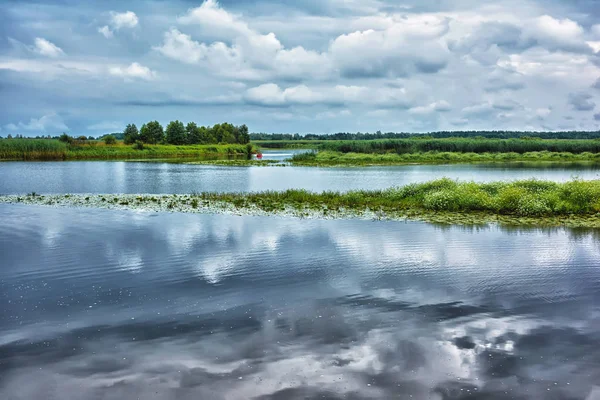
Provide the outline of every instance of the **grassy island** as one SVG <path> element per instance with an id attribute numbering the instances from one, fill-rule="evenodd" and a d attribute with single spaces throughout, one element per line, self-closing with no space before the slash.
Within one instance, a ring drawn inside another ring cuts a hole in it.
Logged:
<path id="1" fill-rule="evenodd" d="M 89 207 L 206 213 L 215 212 L 268 215 L 281 215 L 312 218 L 358 218 L 403 220 L 407 219 L 450 224 L 476 224 L 495 223 L 518 226 L 554 226 L 600 228 L 600 181 L 584 181 L 578 180 L 562 183 L 534 180 L 486 183 L 459 182 L 444 178 L 439 180 L 376 191 L 329 192 L 315 193 L 302 190 L 291 190 L 280 192 L 240 193 L 205 193 L 186 195 L 44 195 L 0 196 L 0 202 L 61 206 Z"/>
<path id="2" fill-rule="evenodd" d="M 434 151 L 398 154 L 394 153 L 362 153 L 350 152 L 346 153 L 326 150 L 324 151 L 295 154 L 289 161 L 294 165 L 301 166 L 322 166 L 326 167 L 345 166 L 377 166 L 419 164 L 483 163 L 506 163 L 521 162 L 536 163 L 540 162 L 561 163 L 600 163 L 600 153 L 582 152 L 584 153 L 556 152 L 544 151 L 523 153 L 509 152 L 504 153 L 500 152 L 494 153 L 490 152 L 480 153 L 442 152 Z"/>

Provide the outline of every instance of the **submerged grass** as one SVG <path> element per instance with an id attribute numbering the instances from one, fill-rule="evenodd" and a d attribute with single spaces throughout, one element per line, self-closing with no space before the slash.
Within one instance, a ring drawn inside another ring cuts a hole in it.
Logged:
<path id="1" fill-rule="evenodd" d="M 134 159 L 185 158 L 189 159 L 215 156 L 248 156 L 255 150 L 252 145 L 233 144 L 215 145 L 143 145 L 143 149 L 137 149 L 132 146 L 119 143 L 112 145 L 108 145 L 103 142 L 89 141 L 67 144 L 57 140 L 39 139 L 13 139 L 11 140 L 0 140 L 0 160 L 89 160 Z"/>
<path id="2" fill-rule="evenodd" d="M 517 153 L 513 152 L 503 153 L 475 153 L 441 152 L 435 151 L 400 154 L 393 153 L 379 154 L 355 153 L 345 153 L 330 151 L 321 151 L 296 154 L 289 160 L 293 165 L 316 166 L 362 166 L 385 165 L 420 164 L 474 163 L 499 162 L 591 162 L 595 163 L 600 162 L 600 153 L 594 153 L 588 152 L 578 153 L 541 151 L 537 152 Z"/>
<path id="3" fill-rule="evenodd" d="M 335 218 L 364 217 L 382 219 L 410 219 L 449 224 L 481 224 L 493 222 L 505 225 L 554 226 L 600 228 L 600 180 L 590 181 L 575 180 L 563 183 L 534 180 L 486 183 L 460 182 L 445 178 L 439 180 L 384 190 L 316 193 L 303 190 L 271 191 L 256 193 L 203 193 L 187 195 L 158 196 L 140 195 L 54 195 L 0 196 L 0 202 L 19 202 L 33 204 L 63 205 L 114 208 L 135 208 L 160 211 L 201 212 L 225 211 L 235 213 L 254 213 L 323 218 Z"/>

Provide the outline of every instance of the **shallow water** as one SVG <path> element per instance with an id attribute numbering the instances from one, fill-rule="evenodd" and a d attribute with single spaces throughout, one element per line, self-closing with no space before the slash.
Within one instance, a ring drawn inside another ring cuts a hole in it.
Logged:
<path id="1" fill-rule="evenodd" d="M 600 231 L 591 231 L 442 227 L 419 223 L 302 220 L 280 218 L 213 215 L 158 214 L 0 205 L 0 399 L 549 399 L 597 399 L 600 370 Z"/>
<path id="2" fill-rule="evenodd" d="M 566 181 L 576 177 L 584 179 L 600 179 L 600 165 L 571 166 L 567 165 L 518 166 L 502 164 L 488 165 L 420 165 L 358 168 L 270 167 L 238 167 L 182 164 L 159 162 L 72 161 L 68 162 L 0 162 L 0 194 L 47 193 L 161 193 L 221 192 L 237 192 L 275 190 L 299 188 L 320 192 L 325 190 L 344 191 L 356 189 L 380 189 L 448 177 L 454 179 L 482 181 L 511 180 L 535 178 L 557 181 Z M 265 151 L 264 159 L 284 159 L 290 157 L 291 150 Z"/>

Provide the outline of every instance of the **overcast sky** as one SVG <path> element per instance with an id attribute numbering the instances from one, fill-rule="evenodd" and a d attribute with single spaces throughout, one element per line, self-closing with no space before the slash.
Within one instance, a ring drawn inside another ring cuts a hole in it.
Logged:
<path id="1" fill-rule="evenodd" d="M 3 0 L 0 4 L 0 136 L 20 133 L 26 135 L 67 133 L 93 135 L 122 130 L 125 124 L 158 119 L 162 124 L 175 119 L 207 125 L 225 121 L 248 124 L 252 132 L 328 133 L 342 131 L 420 131 L 470 129 L 559 130 L 597 130 L 600 126 L 600 9 L 594 0 L 406 0 L 309 0 L 139 1 L 42 0 L 38 2 Z"/>

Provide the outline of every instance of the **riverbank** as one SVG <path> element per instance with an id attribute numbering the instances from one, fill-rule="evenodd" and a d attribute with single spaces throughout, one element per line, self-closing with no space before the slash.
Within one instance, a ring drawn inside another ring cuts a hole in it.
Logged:
<path id="1" fill-rule="evenodd" d="M 534 163 L 538 162 L 555 163 L 600 163 L 600 153 L 583 152 L 578 154 L 566 152 L 551 152 L 547 151 L 529 152 L 521 154 L 513 152 L 505 153 L 475 153 L 441 152 L 433 151 L 429 152 L 398 154 L 394 153 L 380 154 L 354 153 L 346 153 L 331 151 L 298 153 L 288 160 L 292 164 L 298 166 L 333 167 L 360 166 L 382 166 L 416 164 L 440 164 L 463 163 L 502 163 L 525 162 Z"/>
<path id="2" fill-rule="evenodd" d="M 109 145 L 99 141 L 82 141 L 70 144 L 48 139 L 14 139 L 0 141 L 0 160 L 7 161 L 34 161 L 87 160 L 122 160 L 133 159 L 137 160 L 152 159 L 199 159 L 213 157 L 231 157 L 248 158 L 256 151 L 252 145 L 232 144 L 208 145 L 152 145 L 148 144 L 136 145 L 126 145 L 121 142 Z"/>
<path id="3" fill-rule="evenodd" d="M 378 191 L 329 192 L 315 193 L 302 190 L 290 190 L 282 192 L 240 193 L 206 193 L 186 195 L 88 195 L 84 194 L 42 195 L 37 194 L 0 196 L 0 203 L 16 203 L 55 206 L 124 209 L 158 212 L 220 213 L 253 215 L 274 215 L 304 218 L 342 219 L 350 218 L 394 220 L 419 220 L 436 223 L 470 225 L 494 223 L 515 226 L 552 226 L 600 228 L 600 181 L 573 181 L 564 183 L 530 180 L 525 181 L 488 183 L 458 182 L 447 179 Z"/>

